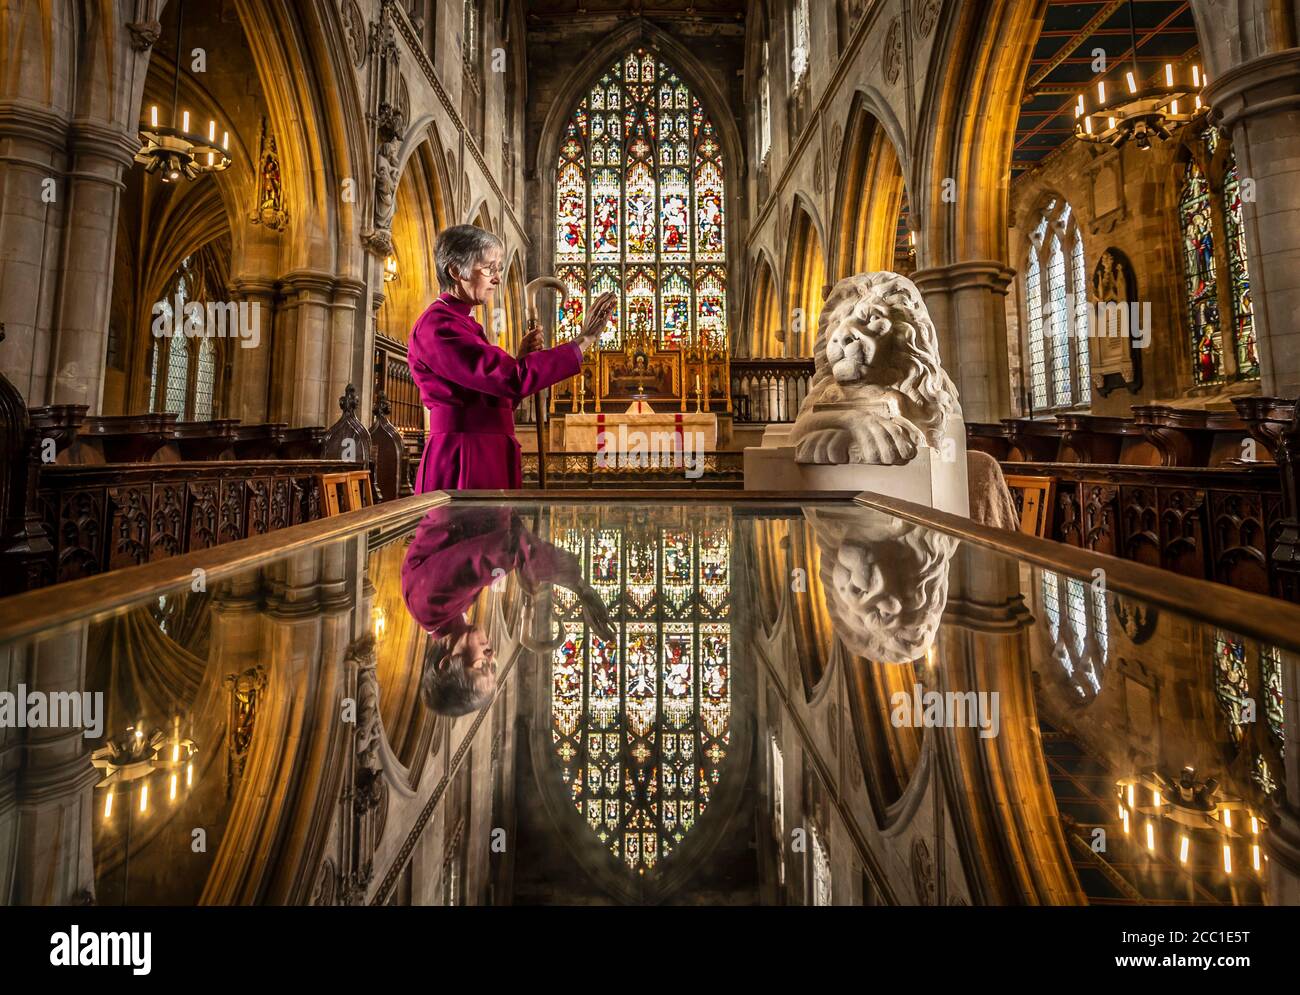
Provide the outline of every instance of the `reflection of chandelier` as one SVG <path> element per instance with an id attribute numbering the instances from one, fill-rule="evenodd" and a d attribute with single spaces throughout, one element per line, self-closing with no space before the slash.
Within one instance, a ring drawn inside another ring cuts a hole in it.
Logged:
<path id="1" fill-rule="evenodd" d="M 1191 86 L 1176 82 L 1174 66 L 1167 62 L 1156 81 L 1140 82 L 1138 75 L 1137 44 L 1133 18 L 1132 0 L 1128 1 L 1133 67 L 1126 72 L 1122 85 L 1109 87 L 1105 79 L 1097 81 L 1094 95 L 1079 94 L 1075 112 L 1075 136 L 1082 141 L 1121 147 L 1131 140 L 1142 150 L 1150 149 L 1152 136 L 1162 140 L 1170 139 L 1172 131 L 1189 122 L 1204 110 L 1199 93 L 1205 82 L 1198 65 L 1191 66 Z"/>
<path id="2" fill-rule="evenodd" d="M 112 818 L 118 786 L 125 785 L 128 793 L 128 813 L 133 785 L 138 782 L 138 811 L 141 816 L 148 814 L 150 799 L 150 776 L 157 770 L 167 775 L 165 787 L 170 801 L 175 803 L 182 787 L 187 791 L 193 786 L 193 759 L 198 749 L 192 740 L 180 737 L 179 726 L 180 720 L 178 716 L 173 719 L 173 728 L 170 737 L 157 728 L 147 735 L 141 726 L 129 727 L 125 736 L 117 740 L 109 739 L 105 746 L 93 752 L 91 758 L 92 765 L 104 772 L 95 787 L 105 789 L 104 816 L 106 821 Z"/>
<path id="3" fill-rule="evenodd" d="M 384 264 L 383 280 L 386 284 L 398 280 L 398 261 L 395 255 L 391 254 L 386 257 Z"/>
<path id="4" fill-rule="evenodd" d="M 191 132 L 191 113 L 179 108 L 179 89 L 181 46 L 181 30 L 184 4 L 181 0 L 177 13 L 177 32 L 172 106 L 170 126 L 160 125 L 158 106 L 151 104 L 148 123 L 142 123 L 140 131 L 141 147 L 134 160 L 144 165 L 147 173 L 157 173 L 163 182 L 174 182 L 183 177 L 192 181 L 201 174 L 218 172 L 230 167 L 228 132 L 222 131 L 221 144 L 217 144 L 217 128 L 215 120 L 209 120 L 206 139 Z"/>
<path id="5" fill-rule="evenodd" d="M 1147 768 L 1117 783 L 1119 817 L 1125 836 L 1133 836 L 1153 856 L 1159 853 L 1177 857 L 1179 864 L 1187 868 L 1192 857 L 1194 841 L 1198 851 L 1212 853 L 1214 862 L 1221 861 L 1224 874 L 1230 876 L 1242 862 L 1260 873 L 1266 858 L 1261 852 L 1259 833 L 1265 822 L 1240 800 L 1219 797 L 1217 779 L 1198 780 L 1193 768 L 1186 766 L 1176 778 L 1154 768 Z"/>

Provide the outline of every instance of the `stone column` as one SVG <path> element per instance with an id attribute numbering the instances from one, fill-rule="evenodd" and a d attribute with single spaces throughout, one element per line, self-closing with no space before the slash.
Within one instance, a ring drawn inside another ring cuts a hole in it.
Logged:
<path id="1" fill-rule="evenodd" d="M 1203 95 L 1217 121 L 1230 131 L 1240 176 L 1254 181 L 1256 201 L 1244 205 L 1248 268 L 1264 396 L 1294 397 L 1300 393 L 1300 329 L 1295 320 L 1300 311 L 1300 49 L 1292 48 L 1258 57 L 1224 71 L 1206 88 Z"/>
<path id="2" fill-rule="evenodd" d="M 353 382 L 360 398 L 360 410 L 363 423 L 368 425 L 372 402 L 373 382 L 372 362 L 373 336 L 368 330 L 373 327 L 361 302 L 366 295 L 366 285 L 360 281 L 349 278 L 339 278 L 334 289 L 331 317 L 330 339 L 331 349 L 327 397 L 331 405 L 342 395 L 347 384 Z"/>
<path id="3" fill-rule="evenodd" d="M 271 420 L 285 422 L 292 426 L 329 425 L 334 421 L 337 396 L 329 397 L 332 357 L 334 276 L 323 272 L 301 271 L 287 275 L 282 282 L 283 303 L 278 316 L 272 383 L 276 385 L 271 401 Z"/>
<path id="4" fill-rule="evenodd" d="M 91 415 L 101 411 L 109 310 L 112 288 L 118 217 L 124 170 L 130 166 L 139 144 L 138 136 L 106 125 L 84 122 L 73 125 L 69 138 L 72 154 L 71 168 L 61 182 L 67 205 L 59 261 L 59 275 L 47 394 L 51 403 L 87 404 Z"/>
<path id="5" fill-rule="evenodd" d="M 30 406 L 47 403 L 51 311 L 51 302 L 57 284 L 59 261 L 59 232 L 66 212 L 66 119 L 51 110 L 24 105 L 20 108 L 11 105 L 0 110 L 0 321 L 5 324 L 6 340 L 0 348 L 0 367 Z"/>
<path id="6" fill-rule="evenodd" d="M 233 351 L 231 381 L 228 397 L 230 401 L 223 417 L 237 418 L 246 424 L 258 424 L 269 420 L 270 377 L 275 339 L 274 335 L 276 290 L 273 282 L 252 278 L 242 278 L 233 281 L 232 290 L 234 298 L 257 308 L 258 338 L 256 347 L 245 348 L 238 339 L 230 340 L 227 347 Z"/>
<path id="7" fill-rule="evenodd" d="M 949 265 L 919 270 L 911 277 L 922 294 L 937 331 L 943 366 L 958 388 L 964 420 L 968 422 L 994 422 L 1011 415 L 1005 298 L 1014 278 L 1014 270 L 995 260 L 969 260 Z"/>

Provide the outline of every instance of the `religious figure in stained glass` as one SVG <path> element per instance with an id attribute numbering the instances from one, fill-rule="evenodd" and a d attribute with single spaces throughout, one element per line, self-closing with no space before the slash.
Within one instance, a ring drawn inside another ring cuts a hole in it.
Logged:
<path id="1" fill-rule="evenodd" d="M 1258 377 L 1259 367 L 1244 234 L 1242 185 L 1231 147 L 1225 147 L 1217 128 L 1209 127 L 1200 136 L 1199 148 L 1193 148 L 1183 169 L 1179 209 L 1184 285 L 1190 323 L 1193 374 L 1196 384 L 1207 384 L 1229 379 Z M 1232 363 L 1225 363 L 1225 351 L 1230 339 Z M 1226 275 L 1226 286 L 1220 286 L 1220 274 Z"/>
<path id="2" fill-rule="evenodd" d="M 676 349 L 702 338 L 719 349 L 727 343 L 723 157 L 715 127 L 699 102 L 675 71 L 643 48 L 622 57 L 597 80 L 571 116 L 562 141 L 557 166 L 556 211 L 556 271 L 571 293 L 557 305 L 558 339 L 570 338 L 580 329 L 582 312 L 596 296 L 610 288 L 620 293 L 620 305 L 599 345 L 603 349 L 621 348 L 625 337 L 643 334 L 663 348 Z"/>

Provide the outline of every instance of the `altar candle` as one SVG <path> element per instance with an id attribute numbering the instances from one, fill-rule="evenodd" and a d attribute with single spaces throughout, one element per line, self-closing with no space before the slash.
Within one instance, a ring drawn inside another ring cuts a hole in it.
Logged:
<path id="1" fill-rule="evenodd" d="M 701 383 L 699 374 L 697 374 L 695 378 L 695 385 L 696 391 L 698 394 L 701 390 Z"/>

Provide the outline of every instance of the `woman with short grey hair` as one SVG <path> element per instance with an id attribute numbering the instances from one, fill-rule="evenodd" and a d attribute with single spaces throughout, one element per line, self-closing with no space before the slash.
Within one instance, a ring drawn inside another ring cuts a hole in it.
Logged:
<path id="1" fill-rule="evenodd" d="M 464 489 L 514 489 L 522 486 L 521 451 L 514 432 L 514 410 L 524 398 L 579 373 L 584 352 L 594 345 L 610 318 L 617 298 L 612 291 L 596 299 L 578 337 L 549 349 L 542 349 L 541 330 L 530 327 L 514 356 L 487 340 L 482 325 L 472 317 L 473 308 L 489 303 L 501 282 L 505 246 L 497 236 L 473 225 L 459 225 L 441 231 L 435 243 L 435 265 L 441 293 L 416 322 L 408 345 L 408 362 L 429 414 L 429 435 L 416 479 L 416 492 Z"/>

